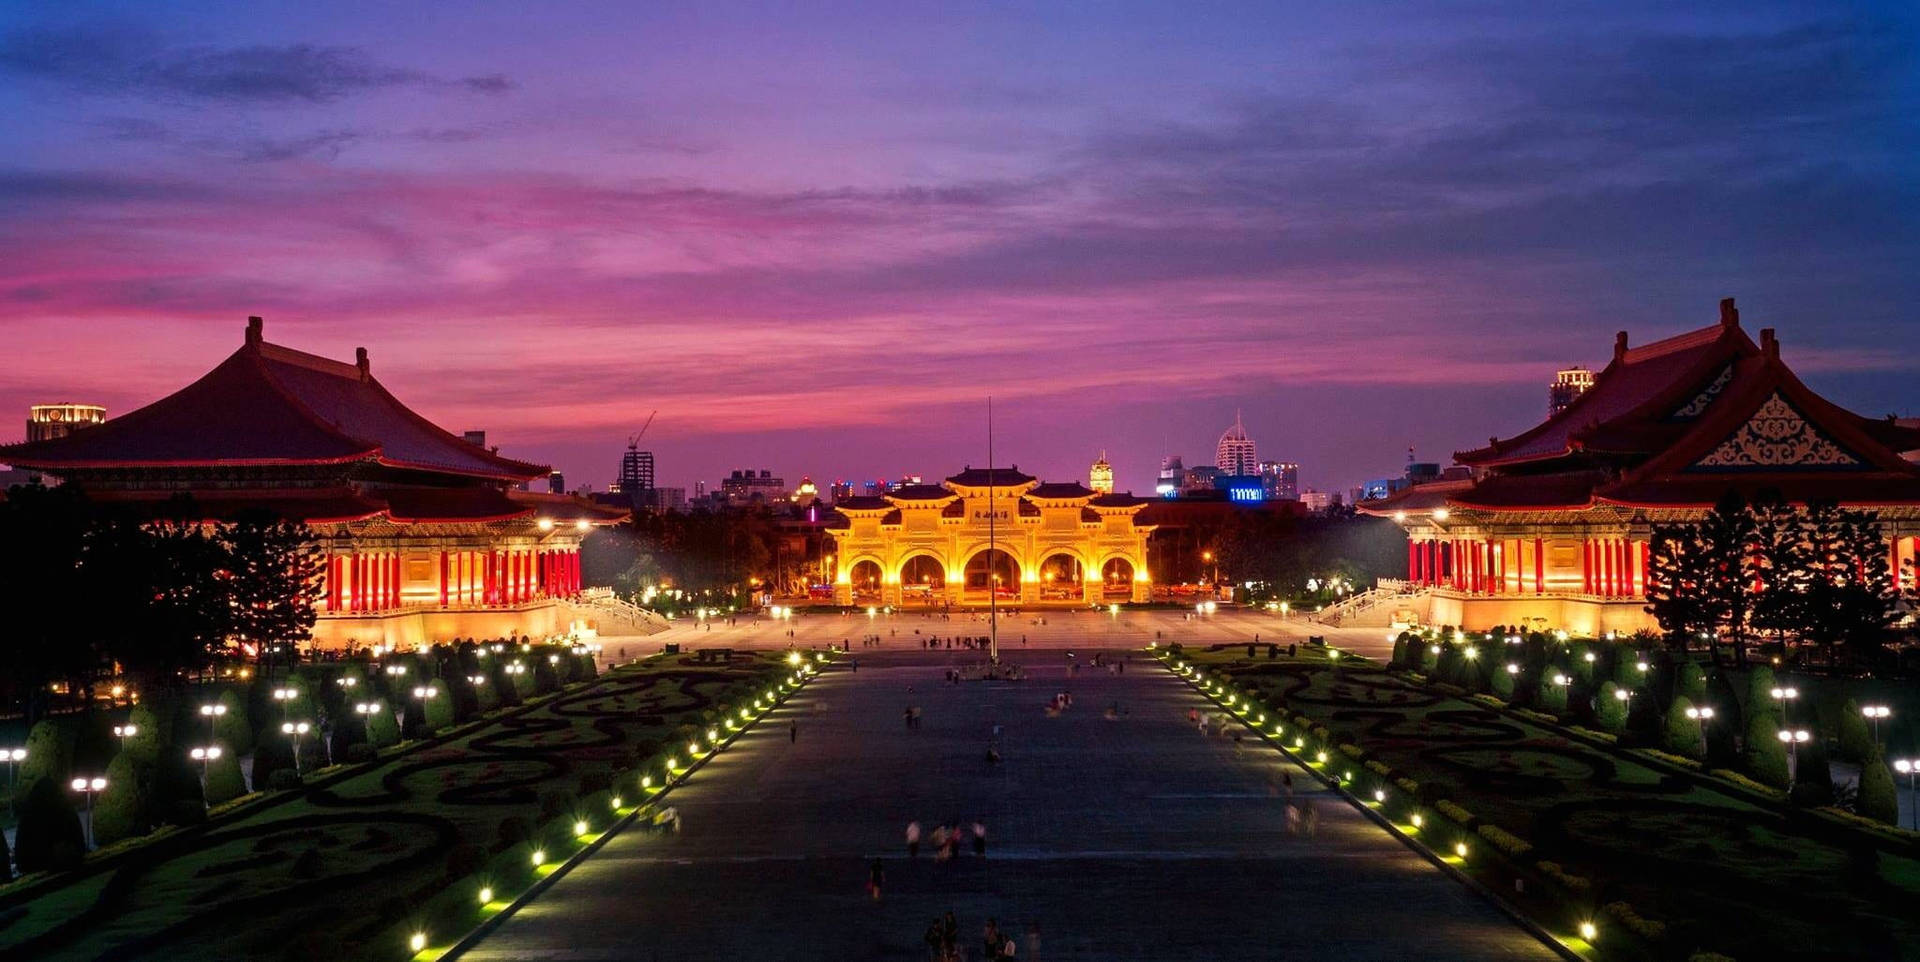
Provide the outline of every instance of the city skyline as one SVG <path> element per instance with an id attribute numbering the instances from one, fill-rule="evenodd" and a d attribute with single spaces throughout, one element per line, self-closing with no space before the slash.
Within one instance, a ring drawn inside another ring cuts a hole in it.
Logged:
<path id="1" fill-rule="evenodd" d="M 1754 324 L 1776 326 L 1808 383 L 1860 412 L 1912 414 L 1913 359 L 1885 351 L 1920 301 L 1914 12 L 1889 3 L 1826 18 L 1790 4 L 1620 5 L 1576 15 L 1517 4 L 1415 10 L 1387 25 L 1340 6 L 963 11 L 908 7 L 732 17 L 702 9 L 572 7 L 529 23 L 511 4 L 463 7 L 455 37 L 440 16 L 364 4 L 349 15 L 183 3 L 165 17 L 18 7 L 0 15 L 0 102 L 18 122 L 0 134 L 0 314 L 14 362 L 0 386 L 0 411 L 67 399 L 129 412 L 224 353 L 240 317 L 264 314 L 287 343 L 333 357 L 368 346 L 386 379 L 432 417 L 602 489 L 648 410 L 663 484 L 689 487 L 747 463 L 820 479 L 946 472 L 984 461 L 983 396 L 995 396 L 1001 459 L 1047 477 L 1078 478 L 1098 450 L 1112 451 L 1120 489 L 1146 490 L 1164 454 L 1203 464 L 1226 414 L 1241 408 L 1263 449 L 1304 465 L 1303 484 L 1334 491 L 1397 469 L 1408 446 L 1430 461 L 1532 422 L 1546 377 L 1573 362 L 1596 367 L 1614 330 L 1687 330 L 1736 295 Z"/>

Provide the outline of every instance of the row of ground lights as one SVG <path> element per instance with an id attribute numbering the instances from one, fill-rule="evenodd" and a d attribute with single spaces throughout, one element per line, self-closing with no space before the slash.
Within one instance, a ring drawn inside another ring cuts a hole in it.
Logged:
<path id="1" fill-rule="evenodd" d="M 1258 734 L 1275 742 L 1282 751 L 1288 751 L 1332 785 L 1344 790 L 1355 783 L 1351 760 L 1343 760 L 1341 768 L 1336 772 L 1332 757 L 1324 745 L 1317 747 L 1308 755 L 1306 738 L 1312 733 L 1296 726 L 1292 742 L 1286 740 L 1286 726 L 1278 721 L 1268 724 L 1268 716 L 1257 700 L 1200 673 L 1189 663 L 1164 652 L 1155 652 L 1170 669 L 1231 714 L 1238 717 Z M 1389 787 L 1404 796 L 1387 778 L 1377 775 L 1370 801 L 1362 798 L 1362 803 L 1384 814 L 1389 800 Z M 1592 920 L 1579 923 L 1579 938 L 1560 940 L 1576 951 L 1589 947 L 1597 939 L 1598 927 Z M 1406 823 L 1395 826 L 1408 837 L 1419 835 L 1426 822 L 1416 800 L 1408 799 L 1407 804 L 1413 808 Z M 1464 868 L 1471 849 L 1463 838 L 1455 841 L 1451 855 L 1433 853 L 1447 863 Z M 1337 661 L 1340 651 L 1329 649 L 1329 661 Z"/>
<path id="2" fill-rule="evenodd" d="M 790 652 L 787 660 L 794 673 L 755 699 L 751 708 L 744 708 L 726 721 L 727 737 L 723 738 L 718 727 L 709 727 L 705 744 L 697 740 L 688 742 L 685 764 L 677 755 L 667 757 L 659 780 L 649 773 L 639 774 L 637 785 L 643 801 L 657 796 L 684 779 L 696 763 L 717 753 L 731 741 L 733 734 L 743 731 L 816 674 L 825 658 L 824 653 L 815 653 L 811 661 L 797 651 Z M 417 929 L 409 936 L 408 947 L 414 958 L 437 958 L 450 948 L 431 948 L 427 931 Z M 572 827 L 578 853 L 607 833 L 594 831 L 587 817 L 577 818 Z M 505 909 L 513 900 L 496 901 L 493 886 L 484 883 L 477 889 L 477 897 L 483 911 L 490 915 Z M 530 856 L 535 873 L 543 879 L 557 870 L 565 861 L 550 861 L 545 849 L 535 849 Z M 624 804 L 624 798 L 616 793 L 609 798 L 612 824 L 630 815 L 640 806 Z"/>

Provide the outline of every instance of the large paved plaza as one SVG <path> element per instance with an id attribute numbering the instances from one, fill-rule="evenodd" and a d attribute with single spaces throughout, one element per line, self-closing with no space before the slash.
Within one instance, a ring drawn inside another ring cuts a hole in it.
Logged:
<path id="1" fill-rule="evenodd" d="M 1352 652 L 1385 658 L 1392 646 L 1387 628 L 1341 628 L 1315 623 L 1296 613 L 1285 616 L 1263 610 L 1222 606 L 1214 614 L 1201 615 L 1178 609 L 1125 609 L 1115 613 L 1078 609 L 1000 612 L 999 636 L 1006 651 L 1016 655 L 1021 648 L 1144 647 L 1150 642 L 1204 644 L 1253 640 L 1302 643 L 1314 635 Z M 986 611 L 962 610 L 946 615 L 912 610 L 876 614 L 802 611 L 787 620 L 741 616 L 730 623 L 725 617 L 704 622 L 682 617 L 666 631 L 649 636 L 606 639 L 610 649 L 626 648 L 630 656 L 657 651 L 664 642 L 688 646 L 777 647 L 828 647 L 877 633 L 885 650 L 912 650 L 925 637 L 981 636 L 989 633 Z"/>
<path id="2" fill-rule="evenodd" d="M 932 917 L 953 911 L 969 958 L 978 959 L 981 928 L 990 916 L 1017 933 L 1021 959 L 1547 959 L 1554 955 L 1485 901 L 1410 851 L 1337 799 L 1317 798 L 1318 832 L 1311 838 L 1288 833 L 1278 786 L 1287 773 L 1304 795 L 1313 782 L 1269 749 L 1202 734 L 1186 721 L 1188 709 L 1205 707 L 1184 685 L 1139 654 L 1122 676 L 1086 670 L 1069 679 L 1062 650 L 1009 651 L 1033 672 L 1025 682 L 944 684 L 943 671 L 966 652 L 856 649 L 858 672 L 836 667 L 720 756 L 672 797 L 685 820 L 681 835 L 626 831 L 511 917 L 465 959 L 915 959 L 927 956 L 922 938 Z M 905 854 L 905 825 L 981 821 L 988 829 L 988 854 L 943 864 Z M 1004 763 L 991 768 L 984 757 L 993 725 L 1003 726 Z M 874 858 L 884 864 L 886 884 L 878 902 L 864 888 Z M 1043 702 L 1070 687 L 1075 707 L 1051 718 Z M 923 708 L 923 728 L 909 731 L 902 716 L 909 704 Z"/>

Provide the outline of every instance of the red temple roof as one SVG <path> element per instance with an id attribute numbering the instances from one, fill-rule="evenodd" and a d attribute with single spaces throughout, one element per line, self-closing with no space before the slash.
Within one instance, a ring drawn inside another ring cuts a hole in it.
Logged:
<path id="1" fill-rule="evenodd" d="M 1592 386 L 1563 410 L 1537 426 L 1510 439 L 1492 439 L 1487 447 L 1455 453 L 1456 462 L 1475 466 L 1494 466 L 1557 458 L 1582 450 L 1644 452 L 1671 436 L 1670 424 L 1692 403 L 1710 404 L 1721 372 L 1734 360 L 1755 354 L 1759 350 L 1738 325 L 1738 315 L 1730 299 L 1722 303 L 1721 323 L 1629 350 L 1625 331 L 1618 334 L 1613 362 L 1596 375 Z"/>
<path id="2" fill-rule="evenodd" d="M 1920 429 L 1890 419 L 1870 420 L 1834 405 L 1805 386 L 1783 362 L 1772 329 L 1763 330 L 1757 346 L 1738 328 L 1738 315 L 1730 300 L 1722 302 L 1722 324 L 1630 351 L 1617 347 L 1616 357 L 1588 392 L 1562 413 L 1523 435 L 1457 457 L 1481 470 L 1471 483 L 1418 485 L 1363 506 L 1368 513 L 1422 512 L 1448 508 L 1491 510 L 1584 510 L 1602 503 L 1635 508 L 1696 508 L 1710 506 L 1731 489 L 1749 497 L 1772 490 L 1792 502 L 1830 501 L 1857 506 L 1920 503 L 1920 467 L 1900 455 L 1920 446 Z"/>
<path id="3" fill-rule="evenodd" d="M 400 468 L 508 481 L 523 481 L 547 475 L 546 467 L 502 457 L 443 430 L 397 401 L 370 373 L 364 351 L 353 365 L 263 342 L 259 318 L 251 318 L 244 346 L 199 380 L 138 410 L 64 437 L 0 447 L 0 462 L 59 474 L 64 471 L 116 468 L 332 464 L 363 460 Z"/>

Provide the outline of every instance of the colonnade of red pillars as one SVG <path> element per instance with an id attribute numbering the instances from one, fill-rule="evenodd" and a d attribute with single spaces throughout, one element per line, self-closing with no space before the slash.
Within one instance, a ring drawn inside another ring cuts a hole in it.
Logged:
<path id="1" fill-rule="evenodd" d="M 1445 588 L 1475 594 L 1546 593 L 1545 539 L 1492 539 L 1410 539 L 1408 547 L 1408 578 L 1416 585 Z M 1582 593 L 1607 597 L 1639 597 L 1644 595 L 1648 544 L 1627 539 L 1588 538 L 1582 541 Z"/>
<path id="2" fill-rule="evenodd" d="M 497 550 L 481 552 L 438 552 L 436 596 L 404 595 L 405 577 L 400 552 L 352 552 L 328 557 L 325 574 L 327 610 L 359 613 L 395 610 L 406 605 L 437 601 L 438 606 L 513 605 L 545 597 L 571 597 L 581 592 L 581 570 L 578 550 Z"/>
<path id="3" fill-rule="evenodd" d="M 1408 547 L 1409 581 L 1420 586 L 1445 588 L 1476 594 L 1545 593 L 1544 539 L 1486 539 L 1410 539 Z M 1649 544 L 1628 539 L 1590 538 L 1582 540 L 1581 593 L 1605 597 L 1645 597 Z M 1899 539 L 1890 540 L 1889 561 L 1896 583 L 1920 590 L 1920 570 L 1904 566 L 1899 550 Z M 1920 558 L 1920 537 L 1911 538 L 1912 557 Z"/>

